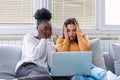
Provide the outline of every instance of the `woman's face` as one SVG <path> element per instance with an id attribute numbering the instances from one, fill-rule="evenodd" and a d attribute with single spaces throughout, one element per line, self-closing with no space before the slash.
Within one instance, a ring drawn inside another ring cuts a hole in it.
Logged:
<path id="1" fill-rule="evenodd" d="M 52 33 L 52 29 L 51 24 L 47 21 L 43 22 L 38 26 L 38 32 L 40 35 L 42 30 L 42 34 L 46 36 L 47 38 L 51 37 Z"/>
<path id="2" fill-rule="evenodd" d="M 68 36 L 71 41 L 75 40 L 76 36 L 77 36 L 76 32 L 76 28 L 74 24 L 68 24 L 67 26 L 67 30 Z"/>

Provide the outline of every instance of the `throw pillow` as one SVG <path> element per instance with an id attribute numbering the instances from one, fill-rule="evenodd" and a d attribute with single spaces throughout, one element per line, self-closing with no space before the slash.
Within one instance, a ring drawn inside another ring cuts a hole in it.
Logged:
<path id="1" fill-rule="evenodd" d="M 120 43 L 114 43 L 112 44 L 113 50 L 114 53 L 113 54 L 114 63 L 115 73 L 116 75 L 120 75 Z"/>
<path id="2" fill-rule="evenodd" d="M 112 45 L 114 54 L 113 55 L 114 60 L 116 61 L 120 59 L 120 43 L 113 43 Z"/>
<path id="3" fill-rule="evenodd" d="M 104 69 L 107 70 L 105 64 L 104 57 L 103 56 L 103 52 L 101 47 L 101 43 L 99 38 L 95 38 L 97 39 L 90 40 L 90 51 L 93 51 L 92 63 L 96 66 Z"/>

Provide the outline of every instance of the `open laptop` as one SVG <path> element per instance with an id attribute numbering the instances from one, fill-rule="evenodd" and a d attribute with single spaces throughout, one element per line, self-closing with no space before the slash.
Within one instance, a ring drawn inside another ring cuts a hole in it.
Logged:
<path id="1" fill-rule="evenodd" d="M 51 76 L 72 76 L 77 74 L 82 75 L 89 75 L 90 73 L 90 69 L 92 61 L 92 51 L 85 51 L 81 52 L 52 52 L 51 71 Z"/>

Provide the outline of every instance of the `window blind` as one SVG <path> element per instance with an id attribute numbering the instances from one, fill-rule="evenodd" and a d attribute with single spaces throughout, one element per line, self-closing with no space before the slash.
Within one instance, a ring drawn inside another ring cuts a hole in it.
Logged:
<path id="1" fill-rule="evenodd" d="M 34 0 L 0 0 L 0 24 L 33 24 L 34 18 L 33 20 L 34 8 Z"/>
<path id="2" fill-rule="evenodd" d="M 95 0 L 52 0 L 52 12 L 53 16 L 52 20 L 54 28 L 55 27 L 62 27 L 64 22 L 67 18 L 70 18 L 75 17 L 79 22 L 81 27 L 84 28 L 94 28 L 96 25 L 96 4 Z"/>

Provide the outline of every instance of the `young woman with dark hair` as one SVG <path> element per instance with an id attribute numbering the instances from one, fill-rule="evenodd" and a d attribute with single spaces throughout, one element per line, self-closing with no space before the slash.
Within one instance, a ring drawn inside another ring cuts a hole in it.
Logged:
<path id="1" fill-rule="evenodd" d="M 64 23 L 63 28 L 63 37 L 58 38 L 56 43 L 56 47 L 58 52 L 61 51 L 61 52 L 64 51 L 88 51 L 89 49 L 89 44 L 87 35 L 82 33 L 80 29 L 79 30 L 79 25 L 75 18 L 71 18 L 67 19 Z"/>
<path id="2" fill-rule="evenodd" d="M 88 51 L 90 46 L 89 41 L 87 35 L 82 33 L 80 29 L 80 27 L 78 21 L 74 18 L 69 18 L 64 22 L 63 29 L 63 37 L 58 38 L 56 44 L 56 48 L 58 52 L 74 51 Z M 72 80 L 111 80 L 107 75 L 107 72 L 108 71 L 106 71 L 103 69 L 97 67 L 91 64 L 91 72 L 89 76 L 81 75 L 76 75 L 72 77 Z M 108 72 L 108 73 L 113 74 L 111 75 L 115 75 L 110 72 Z M 114 77 L 113 79 L 118 79 Z"/>
<path id="3" fill-rule="evenodd" d="M 55 49 L 53 45 L 50 41 L 50 40 L 52 33 L 52 29 L 50 21 L 51 17 L 51 14 L 47 9 L 43 8 L 38 10 L 37 10 L 34 16 L 34 17 L 37 21 L 36 29 L 37 29 L 38 34 L 35 36 L 34 36 L 30 34 L 25 35 L 23 40 L 23 44 L 21 60 L 17 63 L 16 68 L 16 76 L 18 80 L 52 80 L 51 76 L 49 74 L 50 60 L 51 52 L 54 51 L 55 51 Z"/>

